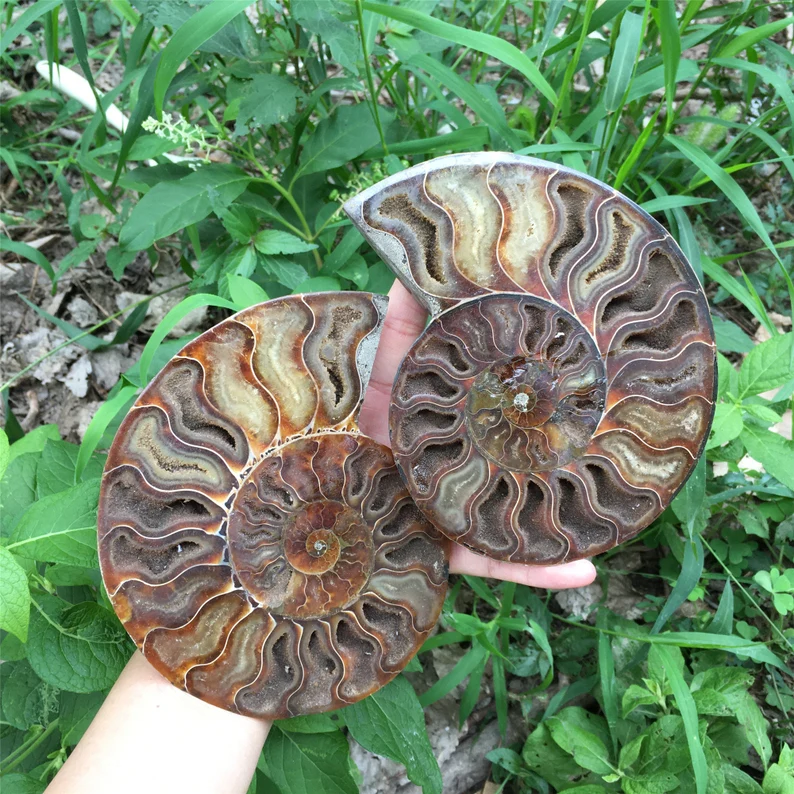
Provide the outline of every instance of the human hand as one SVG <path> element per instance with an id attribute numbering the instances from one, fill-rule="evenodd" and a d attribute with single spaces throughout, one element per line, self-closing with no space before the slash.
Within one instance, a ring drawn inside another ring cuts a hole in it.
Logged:
<path id="1" fill-rule="evenodd" d="M 361 412 L 359 423 L 362 431 L 381 443 L 389 445 L 388 414 L 394 377 L 404 356 L 425 327 L 426 313 L 399 281 L 395 282 L 389 294 L 389 307 L 370 381 Z M 479 555 L 456 543 L 451 543 L 450 572 L 502 579 L 536 587 L 559 589 L 579 587 L 589 584 L 595 579 L 595 568 L 589 560 L 580 560 L 555 566 L 538 566 L 498 561 Z"/>

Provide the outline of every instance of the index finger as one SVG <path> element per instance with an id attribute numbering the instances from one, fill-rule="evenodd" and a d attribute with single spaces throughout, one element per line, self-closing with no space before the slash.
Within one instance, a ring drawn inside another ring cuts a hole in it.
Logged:
<path id="1" fill-rule="evenodd" d="M 359 418 L 359 426 L 363 432 L 382 444 L 389 445 L 388 414 L 394 377 L 405 355 L 424 329 L 427 317 L 426 312 L 399 281 L 395 281 L 389 293 L 389 305 L 369 384 Z"/>

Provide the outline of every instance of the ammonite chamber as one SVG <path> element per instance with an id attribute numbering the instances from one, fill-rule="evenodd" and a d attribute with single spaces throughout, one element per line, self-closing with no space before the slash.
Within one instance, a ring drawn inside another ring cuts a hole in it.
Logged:
<path id="1" fill-rule="evenodd" d="M 390 417 L 392 449 L 410 492 L 425 515 L 449 537 L 491 557 L 522 562 L 557 563 L 599 553 L 636 534 L 658 516 L 686 480 L 703 449 L 712 421 L 715 384 L 715 345 L 706 299 L 694 272 L 669 234 L 637 205 L 600 182 L 555 164 L 503 153 L 446 156 L 406 170 L 370 188 L 344 206 L 354 224 L 434 319 L 408 353 L 395 380 Z"/>
<path id="2" fill-rule="evenodd" d="M 251 716 L 277 718 L 323 711 L 360 700 L 389 681 L 407 664 L 439 616 L 446 588 L 446 540 L 424 519 L 409 496 L 388 449 L 360 433 L 356 422 L 382 325 L 387 299 L 363 293 L 327 293 L 278 299 L 247 309 L 206 332 L 180 351 L 145 390 L 124 421 L 110 451 L 99 501 L 99 550 L 103 578 L 117 614 L 147 659 L 172 683 L 213 704 Z"/>

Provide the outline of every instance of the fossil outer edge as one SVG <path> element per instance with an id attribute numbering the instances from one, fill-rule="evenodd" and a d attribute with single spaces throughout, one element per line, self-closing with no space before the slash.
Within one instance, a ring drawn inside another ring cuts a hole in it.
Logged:
<path id="1" fill-rule="evenodd" d="M 391 176 L 347 202 L 344 209 L 366 239 L 433 318 L 405 358 L 395 379 L 390 412 L 391 449 L 411 494 L 425 515 L 447 536 L 493 558 L 529 563 L 555 564 L 600 553 L 636 535 L 662 512 L 689 477 L 706 444 L 713 416 L 716 385 L 716 350 L 707 301 L 696 275 L 668 231 L 634 203 L 603 183 L 562 166 L 499 152 L 444 156 Z"/>
<path id="2" fill-rule="evenodd" d="M 102 577 L 119 618 L 147 659 L 173 684 L 214 705 L 250 716 L 273 719 L 324 711 L 355 702 L 387 683 L 407 664 L 438 619 L 446 590 L 447 542 L 418 511 L 399 476 L 389 450 L 361 433 L 356 422 L 383 324 L 387 299 L 366 293 L 326 293 L 277 299 L 247 309 L 215 326 L 183 348 L 148 385 L 123 422 L 111 448 L 102 483 L 97 525 Z"/>

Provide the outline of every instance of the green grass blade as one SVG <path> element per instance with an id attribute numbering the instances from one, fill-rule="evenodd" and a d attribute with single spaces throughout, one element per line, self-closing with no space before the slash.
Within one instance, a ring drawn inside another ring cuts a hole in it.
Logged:
<path id="1" fill-rule="evenodd" d="M 368 10 L 410 25 L 425 32 L 457 44 L 486 54 L 517 70 L 551 102 L 556 104 L 557 98 L 556 93 L 535 64 L 523 53 L 511 43 L 492 35 L 464 28 L 438 20 L 424 13 L 408 8 L 372 2 L 364 2 L 363 6 Z"/>
<path id="2" fill-rule="evenodd" d="M 759 307 L 749 291 L 733 276 L 726 271 L 718 264 L 704 255 L 701 255 L 701 263 L 704 273 L 721 286 L 736 299 L 773 335 L 778 332 L 763 306 Z"/>
<path id="3" fill-rule="evenodd" d="M 182 63 L 204 43 L 219 31 L 238 14 L 242 12 L 254 0 L 214 0 L 209 5 L 205 6 L 187 20 L 173 35 L 162 53 L 153 85 L 154 108 L 158 118 L 162 117 L 162 108 L 167 89 Z"/>
<path id="4" fill-rule="evenodd" d="M 736 55 L 742 51 L 751 48 L 756 44 L 771 37 L 773 35 L 791 25 L 794 24 L 794 17 L 787 17 L 752 29 L 741 34 L 727 43 L 717 52 L 716 57 L 721 58 L 729 58 Z"/>
<path id="5" fill-rule="evenodd" d="M 705 152 L 686 140 L 668 133 L 665 138 L 706 175 L 723 192 L 739 213 L 772 253 L 777 261 L 779 259 L 777 251 L 755 207 L 739 185 L 725 170 L 717 164 Z"/>
<path id="6" fill-rule="evenodd" d="M 697 794 L 706 794 L 708 782 L 708 768 L 698 729 L 698 716 L 694 700 L 678 667 L 672 654 L 665 646 L 655 646 L 653 652 L 657 654 L 663 665 L 672 689 L 674 697 L 684 723 L 686 737 L 690 753 L 695 778 Z"/>
<path id="7" fill-rule="evenodd" d="M 665 94 L 667 109 L 667 119 L 668 129 L 674 117 L 674 108 L 673 103 L 675 95 L 677 74 L 681 56 L 681 43 L 676 12 L 676 4 L 671 0 L 663 1 L 658 6 L 661 47 L 664 68 Z"/>
<path id="8" fill-rule="evenodd" d="M 148 341 L 141 355 L 139 368 L 140 372 L 140 380 L 142 384 L 146 384 L 151 363 L 157 349 L 172 329 L 186 316 L 195 309 L 210 306 L 225 308 L 235 311 L 237 307 L 233 302 L 211 294 L 197 294 L 185 298 L 168 312 L 155 329 Z"/>
<path id="9" fill-rule="evenodd" d="M 766 66 L 735 58 L 715 58 L 714 63 L 727 68 L 747 71 L 757 75 L 774 88 L 787 108 L 789 115 L 789 119 L 794 125 L 794 93 L 784 77 Z"/>
<path id="10" fill-rule="evenodd" d="M 0 38 L 0 55 L 5 51 L 11 42 L 21 34 L 34 22 L 42 16 L 57 7 L 61 4 L 61 0 L 40 0 L 26 8 L 24 12 L 5 30 Z"/>
<path id="11" fill-rule="evenodd" d="M 35 263 L 41 267 L 49 277 L 53 284 L 53 291 L 55 288 L 56 278 L 54 270 L 46 256 L 37 249 L 23 242 L 15 241 L 4 236 L 0 236 L 0 251 L 10 251 Z"/>
<path id="12" fill-rule="evenodd" d="M 114 396 L 103 403 L 93 417 L 87 428 L 78 452 L 75 465 L 75 481 L 80 482 L 84 471 L 92 455 L 109 425 L 122 409 L 130 403 L 138 393 L 139 389 L 135 386 L 127 385 L 120 389 Z"/>
<path id="13" fill-rule="evenodd" d="M 516 132 L 508 127 L 503 113 L 499 113 L 476 88 L 462 78 L 451 69 L 433 58 L 423 54 L 417 54 L 410 59 L 408 66 L 417 66 L 448 88 L 467 104 L 482 120 L 503 138 L 505 142 L 513 151 L 521 147 L 521 141 Z"/>
<path id="14" fill-rule="evenodd" d="M 623 105 L 623 99 L 630 85 L 638 60 L 641 43 L 644 20 L 642 16 L 627 11 L 622 19 L 608 74 L 604 96 L 605 108 L 608 113 L 613 113 Z"/>
<path id="15" fill-rule="evenodd" d="M 657 118 L 661 109 L 661 105 L 658 105 L 653 115 L 648 121 L 646 125 L 637 138 L 628 155 L 622 162 L 614 181 L 614 189 L 619 190 L 628 177 L 641 154 L 645 151 L 649 139 L 654 130 Z"/>
<path id="16" fill-rule="evenodd" d="M 612 743 L 613 752 L 616 758 L 618 754 L 618 742 L 617 727 L 619 711 L 618 707 L 614 661 L 610 636 L 601 630 L 598 637 L 598 663 L 604 714 L 607 722 Z M 597 619 L 597 625 L 600 629 L 606 626 L 607 612 L 600 609 Z"/>

